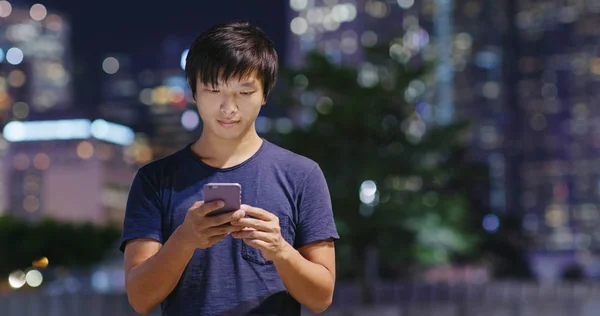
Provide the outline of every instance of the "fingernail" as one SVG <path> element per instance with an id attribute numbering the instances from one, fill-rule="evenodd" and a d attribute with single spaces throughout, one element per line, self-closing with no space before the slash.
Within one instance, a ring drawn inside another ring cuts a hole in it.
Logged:
<path id="1" fill-rule="evenodd" d="M 240 209 L 245 210 L 248 208 L 248 205 L 242 204 L 244 205 L 241 205 Z"/>
<path id="2" fill-rule="evenodd" d="M 217 206 L 222 207 L 224 206 L 224 202 L 223 201 L 219 201 L 217 204 Z"/>

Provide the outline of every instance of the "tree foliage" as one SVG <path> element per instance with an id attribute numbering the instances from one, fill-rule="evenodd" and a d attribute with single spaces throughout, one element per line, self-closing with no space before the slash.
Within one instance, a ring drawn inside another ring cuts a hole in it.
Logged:
<path id="1" fill-rule="evenodd" d="M 280 100 L 304 124 L 285 135 L 269 135 L 276 142 L 319 163 L 327 178 L 341 240 L 337 246 L 341 272 L 354 271 L 354 276 L 362 274 L 364 250 L 373 245 L 380 250 L 381 262 L 401 264 L 405 263 L 434 264 L 449 262 L 458 256 L 470 256 L 477 250 L 480 230 L 477 229 L 480 217 L 470 194 L 471 188 L 486 177 L 485 167 L 468 162 L 465 135 L 469 124 L 457 121 L 449 125 L 439 126 L 426 122 L 417 108 L 417 104 L 427 111 L 426 104 L 420 102 L 424 94 L 424 82 L 430 70 L 426 67 L 414 68 L 390 58 L 388 52 L 375 49 L 370 52 L 369 62 L 356 67 L 334 64 L 317 51 L 308 55 L 305 64 L 301 69 L 287 69 L 283 82 L 287 94 L 280 96 Z M 376 195 L 369 196 L 374 190 L 376 185 Z"/>
<path id="2" fill-rule="evenodd" d="M 33 261 L 43 257 L 47 257 L 52 267 L 84 268 L 99 263 L 110 250 L 114 248 L 120 237 L 120 228 L 115 225 L 100 226 L 89 223 L 78 223 L 62 222 L 50 219 L 46 219 L 38 221 L 28 221 L 12 216 L 0 216 L 0 274 L 5 274 L 18 269 L 25 269 L 31 266 Z"/>

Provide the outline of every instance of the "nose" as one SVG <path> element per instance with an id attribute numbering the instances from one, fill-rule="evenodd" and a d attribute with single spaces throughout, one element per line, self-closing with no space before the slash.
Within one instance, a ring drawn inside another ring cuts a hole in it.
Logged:
<path id="1" fill-rule="evenodd" d="M 226 96 L 223 100 L 221 104 L 220 109 L 223 114 L 227 116 L 231 116 L 231 115 L 236 113 L 238 109 L 238 108 L 233 97 L 229 96 Z"/>

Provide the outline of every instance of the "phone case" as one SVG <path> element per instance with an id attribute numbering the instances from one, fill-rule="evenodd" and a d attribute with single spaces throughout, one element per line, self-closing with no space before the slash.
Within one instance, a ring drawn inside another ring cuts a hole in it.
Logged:
<path id="1" fill-rule="evenodd" d="M 241 208 L 241 185 L 237 183 L 208 183 L 203 187 L 204 200 L 206 203 L 217 200 L 221 200 L 224 201 L 225 205 L 223 208 L 219 209 L 208 214 L 207 216 L 214 216 L 225 213 L 232 212 Z"/>

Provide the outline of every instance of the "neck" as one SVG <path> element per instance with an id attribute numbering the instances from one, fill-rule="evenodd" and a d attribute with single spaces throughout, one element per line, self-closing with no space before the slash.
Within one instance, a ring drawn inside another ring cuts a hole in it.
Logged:
<path id="1" fill-rule="evenodd" d="M 192 150 L 206 163 L 218 167 L 227 167 L 235 165 L 244 161 L 252 156 L 261 147 L 262 140 L 256 132 L 253 126 L 249 131 L 234 139 L 223 139 L 204 129 L 199 139 L 192 145 Z"/>

